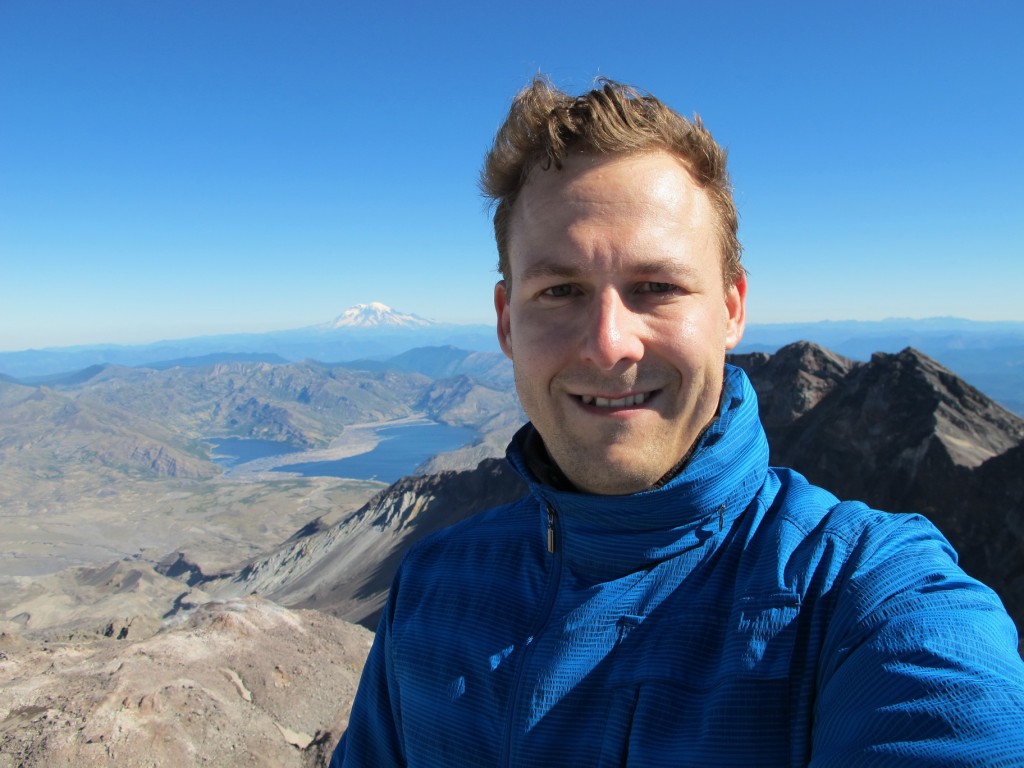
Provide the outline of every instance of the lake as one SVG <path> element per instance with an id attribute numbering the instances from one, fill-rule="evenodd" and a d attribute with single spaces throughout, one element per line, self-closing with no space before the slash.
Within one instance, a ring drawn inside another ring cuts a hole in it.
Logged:
<path id="1" fill-rule="evenodd" d="M 220 465 L 229 468 L 258 459 L 298 452 L 303 449 L 281 442 L 263 439 L 231 438 L 214 438 L 206 441 L 214 445 L 214 450 L 211 455 L 211 460 Z"/>
<path id="2" fill-rule="evenodd" d="M 376 434 L 382 439 L 375 448 L 365 453 L 337 460 L 288 464 L 274 470 L 295 473 L 305 476 L 326 476 L 373 480 L 390 483 L 413 473 L 417 466 L 436 454 L 462 447 L 475 440 L 476 432 L 470 428 L 456 427 L 434 423 L 414 424 L 380 428 Z"/>
<path id="3" fill-rule="evenodd" d="M 473 429 L 428 422 L 381 427 L 375 431 L 381 441 L 369 452 L 337 460 L 302 462 L 272 467 L 273 471 L 287 472 L 307 476 L 327 476 L 380 481 L 390 483 L 413 473 L 420 464 L 439 453 L 456 449 L 472 442 L 478 436 Z M 269 440 L 236 438 L 214 438 L 207 441 L 215 446 L 211 460 L 229 469 L 248 462 L 296 453 L 303 450 L 284 443 Z"/>

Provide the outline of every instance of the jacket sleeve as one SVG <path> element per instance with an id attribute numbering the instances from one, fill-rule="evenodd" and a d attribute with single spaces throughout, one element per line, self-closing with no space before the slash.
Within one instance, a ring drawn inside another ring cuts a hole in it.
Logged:
<path id="1" fill-rule="evenodd" d="M 405 765 L 400 714 L 399 698 L 392 661 L 392 630 L 393 608 L 396 597 L 398 580 L 397 575 L 384 608 L 373 643 L 365 664 L 350 715 L 348 726 L 332 756 L 329 768 L 391 768 Z"/>
<path id="2" fill-rule="evenodd" d="M 1024 766 L 1024 666 L 1018 653 L 1016 629 L 995 593 L 959 569 L 953 549 L 932 525 L 919 516 L 900 515 L 878 520 L 863 541 L 855 542 L 846 578 L 841 580 L 825 643 L 814 713 L 812 768 L 872 766 L 928 767 L 951 766 Z"/>

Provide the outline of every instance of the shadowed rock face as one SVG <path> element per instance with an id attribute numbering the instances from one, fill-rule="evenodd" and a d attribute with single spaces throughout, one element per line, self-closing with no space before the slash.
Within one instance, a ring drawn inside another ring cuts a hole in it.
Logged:
<path id="1" fill-rule="evenodd" d="M 849 373 L 860 364 L 812 344 L 802 343 L 784 347 L 773 355 L 762 353 L 732 356 L 729 361 L 743 368 L 751 379 L 757 392 L 762 423 L 768 433 L 786 427 L 814 408 L 827 396 L 836 389 Z"/>
<path id="2" fill-rule="evenodd" d="M 949 495 L 929 511 L 928 515 L 959 551 L 961 564 L 967 572 L 975 576 L 999 593 L 1008 611 L 1017 623 L 1018 631 L 1024 634 L 1024 442 L 1002 454 L 990 459 L 972 471 L 958 473 L 949 484 Z"/>
<path id="3" fill-rule="evenodd" d="M 760 398 L 773 464 L 792 467 L 840 497 L 862 500 L 876 507 L 893 511 L 918 511 L 931 514 L 948 503 L 951 488 L 986 461 L 1010 450 L 1024 440 L 1024 422 L 924 355 L 910 348 L 893 355 L 876 353 L 868 363 L 849 363 L 811 344 L 803 343 L 784 348 L 768 363 L 737 355 L 732 361 L 747 369 Z M 789 401 L 817 400 L 805 410 L 779 408 L 780 393 L 808 392 L 807 396 L 787 393 Z"/>

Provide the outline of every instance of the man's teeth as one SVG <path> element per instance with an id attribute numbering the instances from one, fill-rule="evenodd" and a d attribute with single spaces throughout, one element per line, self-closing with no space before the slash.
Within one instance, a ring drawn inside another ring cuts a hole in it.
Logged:
<path id="1" fill-rule="evenodd" d="M 586 395 L 580 396 L 583 404 L 610 408 L 634 406 L 643 404 L 647 398 L 647 393 L 639 393 L 621 398 L 611 399 Z"/>

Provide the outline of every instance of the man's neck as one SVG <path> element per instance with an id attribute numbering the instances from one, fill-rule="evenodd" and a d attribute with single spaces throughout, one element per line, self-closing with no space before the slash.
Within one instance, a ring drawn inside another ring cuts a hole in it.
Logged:
<path id="1" fill-rule="evenodd" d="M 523 456 L 527 466 L 533 475 L 543 483 L 563 492 L 581 492 L 558 466 L 547 450 L 540 433 L 532 425 L 523 443 Z M 704 434 L 714 421 L 714 417 L 697 436 L 692 445 L 679 461 L 647 490 L 653 490 L 663 487 L 684 470 Z"/>

